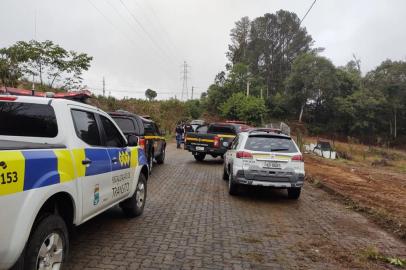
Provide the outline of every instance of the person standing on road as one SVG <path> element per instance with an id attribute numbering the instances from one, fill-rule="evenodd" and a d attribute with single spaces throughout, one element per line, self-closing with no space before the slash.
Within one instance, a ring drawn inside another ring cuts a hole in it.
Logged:
<path id="1" fill-rule="evenodd" d="M 177 149 L 181 148 L 181 144 L 184 131 L 184 130 L 180 122 L 176 127 L 175 131 L 176 135 Z"/>

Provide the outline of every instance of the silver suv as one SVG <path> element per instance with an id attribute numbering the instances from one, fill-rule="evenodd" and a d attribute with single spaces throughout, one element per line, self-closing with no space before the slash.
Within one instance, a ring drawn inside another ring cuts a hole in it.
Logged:
<path id="1" fill-rule="evenodd" d="M 229 149 L 226 153 L 225 157 L 223 177 L 224 180 L 229 180 L 229 192 L 232 196 L 237 194 L 240 186 L 248 185 L 255 186 L 264 186 L 278 188 L 286 188 L 288 192 L 288 197 L 292 199 L 297 199 L 299 198 L 304 181 L 305 174 L 303 156 L 295 142 L 291 137 L 273 129 L 260 128 L 240 133 L 234 140 L 231 145 L 227 145 Z"/>

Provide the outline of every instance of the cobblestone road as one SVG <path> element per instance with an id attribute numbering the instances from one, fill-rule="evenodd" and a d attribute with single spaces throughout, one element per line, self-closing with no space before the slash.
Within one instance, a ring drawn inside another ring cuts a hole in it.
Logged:
<path id="1" fill-rule="evenodd" d="M 226 182 L 221 179 L 222 167 L 222 160 L 209 158 L 204 163 L 196 163 L 191 154 L 183 150 L 177 150 L 170 144 L 165 165 L 156 166 L 148 183 L 148 195 L 147 204 L 143 215 L 135 219 L 126 219 L 119 208 L 112 209 L 79 227 L 76 235 L 71 242 L 72 246 L 67 269 L 74 269 L 384 269 L 391 266 L 385 264 L 372 262 L 365 259 L 364 250 L 371 246 L 377 248 L 383 253 L 394 256 L 406 256 L 406 245 L 383 231 L 359 214 L 347 208 L 323 191 L 307 184 L 299 201 L 289 201 L 284 190 L 249 189 L 242 196 L 232 197 L 228 195 Z"/>

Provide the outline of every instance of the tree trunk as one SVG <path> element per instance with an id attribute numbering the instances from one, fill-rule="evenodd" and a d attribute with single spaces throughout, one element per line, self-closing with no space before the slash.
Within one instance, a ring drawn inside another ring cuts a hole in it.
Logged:
<path id="1" fill-rule="evenodd" d="M 398 138 L 397 137 L 397 109 L 395 106 L 394 111 L 394 139 Z"/>
<path id="2" fill-rule="evenodd" d="M 303 122 L 302 121 L 303 112 L 304 112 L 305 103 L 303 103 L 301 107 L 301 109 L 299 117 L 299 123 Z"/>

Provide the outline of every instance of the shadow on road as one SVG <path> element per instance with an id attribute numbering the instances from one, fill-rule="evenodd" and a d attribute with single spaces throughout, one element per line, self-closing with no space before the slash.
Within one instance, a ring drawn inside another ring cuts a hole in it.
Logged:
<path id="1" fill-rule="evenodd" d="M 261 202 L 278 203 L 280 202 L 289 205 L 296 204 L 300 202 L 300 200 L 292 200 L 287 197 L 287 189 L 278 189 L 266 187 L 243 186 L 239 186 L 239 195 L 232 198 L 237 198 L 244 201 L 256 201 Z M 228 182 L 225 183 L 228 184 Z"/>

